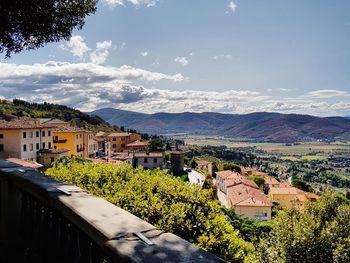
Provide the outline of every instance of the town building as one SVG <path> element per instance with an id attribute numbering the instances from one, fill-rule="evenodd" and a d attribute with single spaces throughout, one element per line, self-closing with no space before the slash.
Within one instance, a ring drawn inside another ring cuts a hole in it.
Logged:
<path id="1" fill-rule="evenodd" d="M 272 206 L 270 201 L 253 181 L 249 180 L 244 176 L 234 171 L 227 170 L 223 171 L 216 172 L 216 182 L 218 186 L 218 193 L 219 201 L 224 205 L 229 208 L 233 208 L 237 214 L 241 215 L 246 217 L 253 218 L 260 220 L 271 220 L 271 208 Z"/>
<path id="2" fill-rule="evenodd" d="M 95 140 L 95 136 L 93 132 L 85 130 L 83 136 L 83 141 L 84 149 L 83 156 L 86 158 L 93 158 L 98 156 L 98 141 Z"/>
<path id="3" fill-rule="evenodd" d="M 196 167 L 198 170 L 207 172 L 209 175 L 213 175 L 213 166 L 211 162 L 203 160 L 196 160 L 197 167 Z"/>
<path id="4" fill-rule="evenodd" d="M 138 150 L 138 152 L 142 151 L 146 151 L 147 146 L 148 144 L 139 140 L 135 140 L 137 141 L 134 141 L 130 143 L 126 144 L 125 150 L 128 151 L 137 152 Z"/>
<path id="5" fill-rule="evenodd" d="M 128 149 L 127 145 L 133 142 L 137 141 L 141 141 L 141 135 L 136 133 L 118 132 L 106 133 L 108 132 L 98 132 L 95 136 L 95 140 L 98 141 L 98 150 L 100 154 L 105 154 L 106 152 L 106 145 L 103 144 L 107 141 L 110 142 L 110 155 L 114 155 L 118 153 L 122 152 Z M 145 145 L 143 145 L 139 144 L 139 148 L 145 148 Z M 134 146 L 130 145 L 128 145 L 132 148 Z"/>
<path id="6" fill-rule="evenodd" d="M 0 157 L 5 158 L 10 158 L 8 157 L 16 158 L 24 160 L 35 161 L 37 160 L 37 151 L 43 149 L 49 149 L 53 147 L 52 135 L 53 133 L 53 127 L 49 125 L 41 124 L 37 119 L 31 119 L 17 118 L 10 121 L 0 120 Z"/>
<path id="7" fill-rule="evenodd" d="M 37 161 L 45 167 L 50 167 L 52 163 L 63 157 L 69 156 L 69 151 L 68 149 L 60 148 L 58 149 L 45 149 L 39 150 L 37 154 L 38 154 Z"/>
<path id="8" fill-rule="evenodd" d="M 148 153 L 144 152 L 137 152 L 132 154 L 133 156 L 133 165 L 134 167 L 141 166 L 145 169 L 165 168 L 165 157 L 164 153 L 160 152 L 152 152 Z"/>
<path id="9" fill-rule="evenodd" d="M 77 156 L 84 157 L 84 138 L 85 130 L 81 128 L 69 126 L 62 126 L 57 128 L 56 128 L 54 132 L 53 133 L 53 143 L 54 149 L 58 149 L 63 148 L 67 149 L 69 152 L 69 157 Z"/>
<path id="10" fill-rule="evenodd" d="M 228 208 L 234 208 L 235 212 L 236 213 L 243 216 L 260 220 L 271 220 L 271 209 L 272 205 L 267 197 L 260 190 L 246 185 L 242 183 L 241 184 L 235 185 L 229 188 L 227 192 L 227 198 Z"/>
<path id="11" fill-rule="evenodd" d="M 282 208 L 297 208 L 302 210 L 304 209 L 306 204 L 310 202 L 316 201 L 319 197 L 316 195 L 312 193 L 305 192 L 295 187 L 289 186 L 288 188 L 288 185 L 282 185 L 287 187 L 270 188 L 269 193 L 268 195 L 271 202 L 279 204 Z"/>

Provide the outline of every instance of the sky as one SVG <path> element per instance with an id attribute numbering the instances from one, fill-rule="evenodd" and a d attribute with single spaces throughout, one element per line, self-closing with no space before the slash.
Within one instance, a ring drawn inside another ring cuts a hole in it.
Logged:
<path id="1" fill-rule="evenodd" d="M 5 59 L 4 54 L 0 54 L 0 98 L 6 99 L 19 98 L 34 102 L 49 102 L 62 104 L 86 111 L 109 107 L 146 113 L 163 112 L 198 112 L 247 113 L 260 111 L 308 114 L 320 116 L 350 116 L 350 1 L 346 0 L 145 0 L 99 0 L 96 13 L 88 16 L 82 30 L 74 30 L 71 40 L 49 44 L 42 48 L 12 55 L 10 59 Z"/>

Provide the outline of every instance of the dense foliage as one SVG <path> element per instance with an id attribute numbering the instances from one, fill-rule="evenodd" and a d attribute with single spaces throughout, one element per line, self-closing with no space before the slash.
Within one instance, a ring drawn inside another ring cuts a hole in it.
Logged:
<path id="1" fill-rule="evenodd" d="M 278 216 L 274 219 L 274 226 L 268 237 L 262 239 L 256 249 L 255 256 L 249 261 L 264 262 L 289 262 L 293 263 L 312 262 L 318 262 L 329 263 L 333 262 L 340 263 L 350 262 L 350 201 L 343 196 L 331 193 L 327 193 L 317 202 L 309 204 L 304 212 L 293 210 L 281 211 Z"/>
<path id="2" fill-rule="evenodd" d="M 61 40 L 69 40 L 73 29 L 81 29 L 84 24 L 84 18 L 88 15 L 95 12 L 97 0 L 71 0 L 67 1 L 49 0 L 33 0 L 29 1 L 17 0 L 10 1 L 0 1 L 0 52 L 6 52 L 6 57 L 10 57 L 11 53 L 17 53 L 23 50 L 35 49 L 43 46 L 47 43 L 53 42 L 57 42 Z"/>
<path id="3" fill-rule="evenodd" d="M 99 130 L 119 130 L 118 126 L 111 126 L 106 122 L 98 116 L 86 114 L 78 110 L 65 106 L 56 104 L 46 103 L 30 103 L 19 99 L 15 99 L 11 102 L 4 100 L 0 102 L 0 116 L 9 115 L 13 115 L 21 117 L 46 118 L 57 118 L 61 120 L 69 122 L 73 125 L 96 131 Z"/>
<path id="4" fill-rule="evenodd" d="M 247 255 L 252 249 L 252 245 L 244 241 L 230 223 L 229 219 L 213 196 L 211 190 L 202 190 L 199 186 L 185 183 L 178 178 L 171 176 L 160 170 L 147 171 L 138 168 L 134 170 L 129 165 L 114 166 L 116 165 L 95 164 L 83 161 L 66 159 L 66 161 L 57 163 L 51 168 L 46 171 L 47 175 L 59 180 L 75 184 L 95 195 L 102 197 L 154 225 L 160 229 L 171 232 L 231 262 L 242 262 Z"/>

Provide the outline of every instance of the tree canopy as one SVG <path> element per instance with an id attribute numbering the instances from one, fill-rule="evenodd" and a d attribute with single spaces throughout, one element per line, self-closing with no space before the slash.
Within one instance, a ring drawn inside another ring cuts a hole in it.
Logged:
<path id="1" fill-rule="evenodd" d="M 35 49 L 43 46 L 47 43 L 53 42 L 57 42 L 61 40 L 67 40 L 71 37 L 72 29 L 81 29 L 84 24 L 84 17 L 95 12 L 97 0 L 33 0 L 29 1 L 25 0 L 2 0 L 0 3 L 0 52 L 5 54 L 6 58 L 10 57 L 12 53 L 17 53 L 26 50 Z"/>

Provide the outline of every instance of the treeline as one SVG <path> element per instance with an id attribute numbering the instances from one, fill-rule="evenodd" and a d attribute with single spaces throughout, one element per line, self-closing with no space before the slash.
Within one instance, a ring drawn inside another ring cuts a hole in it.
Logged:
<path id="1" fill-rule="evenodd" d="M 0 101 L 0 116 L 11 115 L 20 117 L 43 118 L 56 118 L 68 122 L 72 125 L 85 128 L 93 131 L 97 130 L 110 131 L 120 131 L 120 128 L 117 126 L 112 126 L 101 118 L 99 116 L 86 114 L 78 110 L 62 105 L 54 104 L 45 102 L 43 103 L 32 103 L 22 100 L 14 98 L 12 102 L 4 100 Z"/>

